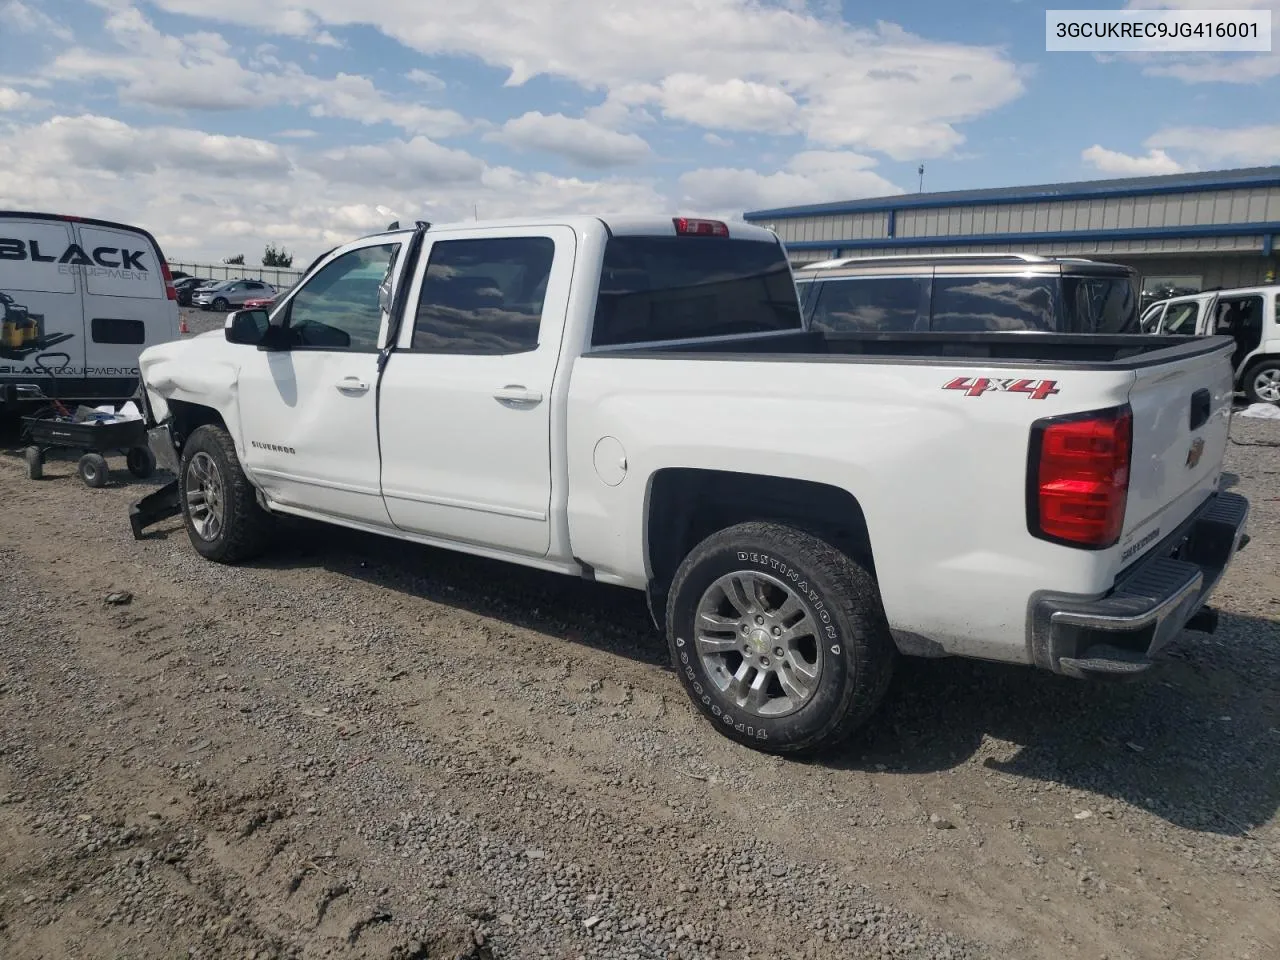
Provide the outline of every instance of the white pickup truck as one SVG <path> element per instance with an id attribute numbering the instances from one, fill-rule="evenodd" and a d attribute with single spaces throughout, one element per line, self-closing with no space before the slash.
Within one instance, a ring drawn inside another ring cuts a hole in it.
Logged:
<path id="1" fill-rule="evenodd" d="M 970 657 L 1026 664 L 1079 678 L 1139 674 L 1182 628 L 1213 629 L 1207 597 L 1243 540 L 1248 501 L 1219 487 L 1232 403 L 1231 342 L 1224 338 L 984 333 L 838 334 L 805 329 L 786 253 L 774 233 L 743 223 L 706 220 L 579 217 L 397 229 L 346 244 L 321 257 L 273 310 L 230 313 L 224 331 L 148 348 L 140 364 L 154 448 L 179 479 L 133 507 L 135 536 L 159 517 L 183 513 L 194 549 L 216 562 L 244 561 L 267 548 L 274 515 L 293 515 L 646 591 L 682 684 L 723 734 L 764 750 L 799 753 L 838 742 L 877 708 L 897 654 Z"/>

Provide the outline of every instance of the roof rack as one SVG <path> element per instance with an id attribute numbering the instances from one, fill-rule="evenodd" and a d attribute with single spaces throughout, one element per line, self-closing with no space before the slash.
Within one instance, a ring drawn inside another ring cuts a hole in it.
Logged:
<path id="1" fill-rule="evenodd" d="M 970 253 L 918 254 L 907 254 L 857 257 L 839 257 L 805 264 L 796 269 L 803 269 L 820 267 L 829 268 L 863 263 L 912 262 L 946 260 L 993 261 L 1013 261 L 1029 263 L 1048 263 L 1066 260 L 1077 260 L 1081 262 L 1093 262 L 1080 258 L 1069 258 L 1047 257 L 1032 254 L 1013 252 L 989 253 L 975 252 Z"/>

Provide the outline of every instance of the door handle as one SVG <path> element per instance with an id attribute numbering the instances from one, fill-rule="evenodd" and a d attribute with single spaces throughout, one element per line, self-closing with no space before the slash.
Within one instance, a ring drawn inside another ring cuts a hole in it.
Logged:
<path id="1" fill-rule="evenodd" d="M 368 391 L 369 387 L 368 383 L 355 376 L 348 376 L 338 381 L 335 385 L 340 392 L 347 393 L 360 394 Z"/>
<path id="2" fill-rule="evenodd" d="M 535 406 L 541 402 L 544 397 L 541 393 L 529 390 L 522 385 L 508 385 L 494 393 L 494 397 L 500 404 L 513 408 L 529 408 Z"/>

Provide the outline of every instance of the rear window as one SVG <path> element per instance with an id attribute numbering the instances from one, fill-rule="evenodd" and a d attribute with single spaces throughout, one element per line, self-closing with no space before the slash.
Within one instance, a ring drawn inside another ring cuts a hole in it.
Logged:
<path id="1" fill-rule="evenodd" d="M 800 329 L 801 321 L 797 294 L 786 256 L 778 243 L 705 237 L 611 237 L 606 245 L 592 338 L 593 346 L 601 346 Z"/>
<path id="2" fill-rule="evenodd" d="M 91 335 L 93 342 L 103 344 L 143 344 L 145 340 L 145 325 L 141 320 L 122 318 L 91 318 Z"/>
<path id="3" fill-rule="evenodd" d="M 1067 276 L 1062 279 L 1065 320 L 1063 332 L 1074 333 L 1124 334 L 1141 332 L 1138 309 L 1139 303 L 1134 283 L 1125 277 L 1075 277 Z"/>

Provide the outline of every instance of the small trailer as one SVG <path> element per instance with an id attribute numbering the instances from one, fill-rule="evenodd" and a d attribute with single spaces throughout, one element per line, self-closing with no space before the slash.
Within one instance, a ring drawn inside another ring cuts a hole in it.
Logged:
<path id="1" fill-rule="evenodd" d="M 105 487 L 109 479 L 109 469 L 105 454 L 114 452 L 125 455 L 127 468 L 132 475 L 140 479 L 149 478 L 155 470 L 157 460 L 148 445 L 144 419 L 138 418 L 101 423 L 94 419 L 78 421 L 73 417 L 56 412 L 49 416 L 23 417 L 24 434 L 29 443 L 24 452 L 29 480 L 42 479 L 45 455 L 51 449 L 66 448 L 84 451 L 78 462 L 78 475 L 87 486 L 96 488 Z"/>

